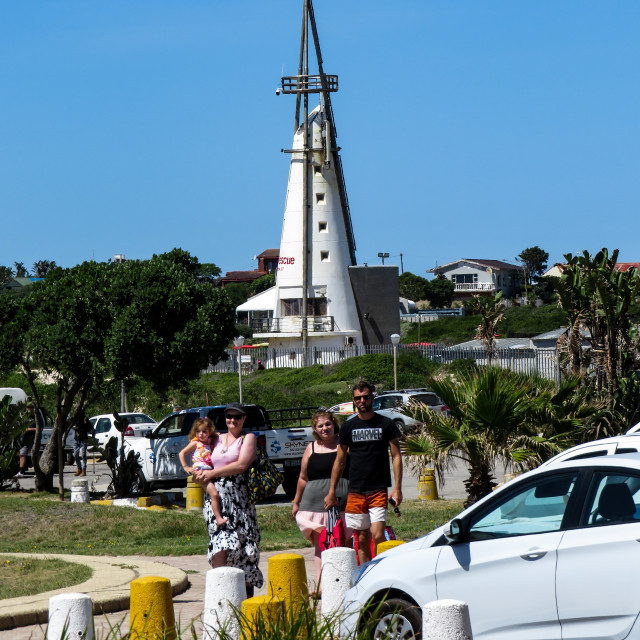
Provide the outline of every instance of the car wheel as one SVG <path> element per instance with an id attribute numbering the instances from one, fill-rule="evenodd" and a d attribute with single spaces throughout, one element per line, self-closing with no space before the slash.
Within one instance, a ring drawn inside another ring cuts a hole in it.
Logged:
<path id="1" fill-rule="evenodd" d="M 133 494 L 143 494 L 149 491 L 149 486 L 141 470 L 137 469 L 135 473 L 135 476 L 131 486 L 131 490 Z"/>
<path id="2" fill-rule="evenodd" d="M 395 640 L 421 640 L 422 634 L 422 617 L 420 607 L 401 598 L 391 598 L 381 603 L 369 612 L 369 618 L 365 624 L 365 632 L 364 637 L 374 640 L 381 640 L 391 638 Z"/>

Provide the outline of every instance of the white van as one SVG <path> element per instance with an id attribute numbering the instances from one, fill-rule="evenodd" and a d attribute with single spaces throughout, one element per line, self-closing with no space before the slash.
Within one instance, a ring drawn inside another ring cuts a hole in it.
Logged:
<path id="1" fill-rule="evenodd" d="M 27 403 L 27 395 L 22 389 L 18 388 L 0 388 L 0 399 L 6 396 L 12 397 L 11 404 L 23 403 Z"/>

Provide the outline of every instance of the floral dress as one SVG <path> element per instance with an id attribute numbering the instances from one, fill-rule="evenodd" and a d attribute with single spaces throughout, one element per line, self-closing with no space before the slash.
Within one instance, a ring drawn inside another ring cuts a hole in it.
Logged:
<path id="1" fill-rule="evenodd" d="M 227 519 L 226 525 L 218 526 L 213 514 L 209 495 L 205 494 L 203 513 L 210 537 L 207 555 L 209 564 L 215 554 L 221 551 L 226 551 L 226 565 L 244 570 L 246 583 L 260 589 L 265 581 L 259 567 L 259 549 L 260 537 L 255 506 L 249 500 L 247 485 L 244 474 L 215 478 L 213 482 L 220 496 L 220 508 L 222 516 Z M 216 469 L 238 460 L 242 441 L 240 437 L 228 450 L 223 450 L 220 438 L 212 451 L 212 460 Z"/>

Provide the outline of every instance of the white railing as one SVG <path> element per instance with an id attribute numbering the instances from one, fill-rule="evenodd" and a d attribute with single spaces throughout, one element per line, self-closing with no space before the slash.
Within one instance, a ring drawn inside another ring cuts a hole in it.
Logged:
<path id="1" fill-rule="evenodd" d="M 495 283 L 489 282 L 481 282 L 477 283 L 465 283 L 455 284 L 455 291 L 495 291 L 496 287 Z"/>

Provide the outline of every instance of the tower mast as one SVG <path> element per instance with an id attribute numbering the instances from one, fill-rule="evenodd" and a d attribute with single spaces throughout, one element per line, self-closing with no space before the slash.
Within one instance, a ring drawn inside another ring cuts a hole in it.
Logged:
<path id="1" fill-rule="evenodd" d="M 282 92 L 286 94 L 296 94 L 296 103 L 294 133 L 303 125 L 303 143 L 302 156 L 303 160 L 302 183 L 302 281 L 301 318 L 302 346 L 306 355 L 308 343 L 308 309 L 310 250 L 309 230 L 310 202 L 309 192 L 312 181 L 310 177 L 312 148 L 309 138 L 309 119 L 308 98 L 310 93 L 321 94 L 324 106 L 325 122 L 323 134 L 324 150 L 324 166 L 330 168 L 332 161 L 336 173 L 341 206 L 346 230 L 351 264 L 355 266 L 355 244 L 346 189 L 338 147 L 336 143 L 336 130 L 333 117 L 330 94 L 338 90 L 338 76 L 324 74 L 321 52 L 313 8 L 312 0 L 303 0 L 303 16 L 299 60 L 298 75 L 282 77 Z M 318 75 L 309 75 L 309 25 L 311 29 L 318 68 Z M 300 124 L 300 112 L 301 100 L 303 113 L 302 122 Z"/>

